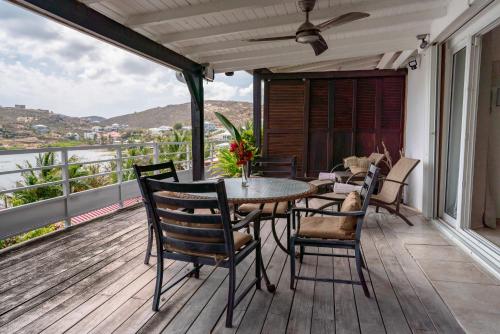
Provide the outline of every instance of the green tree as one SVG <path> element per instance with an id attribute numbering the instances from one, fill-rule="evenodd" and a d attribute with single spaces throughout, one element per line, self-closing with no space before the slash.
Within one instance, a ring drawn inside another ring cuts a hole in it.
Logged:
<path id="1" fill-rule="evenodd" d="M 173 127 L 173 129 L 178 131 L 182 129 L 183 125 L 182 123 L 178 122 L 179 123 L 175 123 Z"/>
<path id="2" fill-rule="evenodd" d="M 79 162 L 79 158 L 73 155 L 69 160 L 70 165 L 68 167 L 68 171 L 69 179 L 77 178 L 89 175 L 89 171 L 83 167 L 83 164 L 72 164 Z M 78 192 L 86 190 L 91 188 L 87 182 L 87 179 L 83 179 L 73 180 L 70 181 L 70 193 Z"/>
<path id="3" fill-rule="evenodd" d="M 22 181 L 16 182 L 16 188 L 24 187 L 53 182 L 61 180 L 60 171 L 60 167 L 49 167 L 56 165 L 57 161 L 54 152 L 46 152 L 44 153 L 39 153 L 35 158 L 35 167 L 30 161 L 25 161 L 23 165 L 17 165 L 17 169 L 32 169 L 30 170 L 21 172 Z M 15 192 L 6 199 L 13 206 L 18 206 L 34 202 L 41 200 L 48 199 L 62 195 L 62 185 L 48 185 L 28 189 L 20 190 Z M 34 167 L 41 169 L 33 170 Z"/>

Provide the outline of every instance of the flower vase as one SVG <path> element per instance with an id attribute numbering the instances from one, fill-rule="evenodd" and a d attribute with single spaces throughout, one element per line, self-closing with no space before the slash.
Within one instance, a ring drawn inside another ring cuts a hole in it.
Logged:
<path id="1" fill-rule="evenodd" d="M 241 165 L 241 171 L 242 187 L 248 187 L 248 165 L 249 164 L 245 163 Z"/>

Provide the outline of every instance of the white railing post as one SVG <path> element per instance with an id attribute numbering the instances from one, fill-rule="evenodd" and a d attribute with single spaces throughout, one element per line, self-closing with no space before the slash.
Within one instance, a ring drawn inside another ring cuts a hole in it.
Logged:
<path id="1" fill-rule="evenodd" d="M 159 144 L 156 142 L 154 142 L 153 145 L 153 162 L 154 164 L 158 164 L 160 160 L 159 159 Z"/>
<path id="2" fill-rule="evenodd" d="M 191 169 L 191 165 L 192 161 L 191 156 L 189 145 L 186 141 L 185 146 L 186 144 L 186 158 L 187 170 L 189 170 Z"/>
<path id="3" fill-rule="evenodd" d="M 116 152 L 116 158 L 117 156 L 116 165 L 117 181 L 118 185 L 119 197 L 119 208 L 123 208 L 122 187 L 123 177 L 122 164 L 123 166 L 122 151 L 122 146 L 118 145 Z"/>
<path id="4" fill-rule="evenodd" d="M 68 152 L 67 148 L 62 148 L 61 152 L 62 176 L 62 185 L 63 193 L 65 204 L 65 217 L 64 224 L 65 228 L 70 227 L 71 225 L 71 218 L 69 214 L 69 196 L 71 192 L 69 176 L 68 156 Z"/>
<path id="5" fill-rule="evenodd" d="M 212 165 L 214 161 L 214 143 L 212 142 L 210 142 L 210 164 Z"/>

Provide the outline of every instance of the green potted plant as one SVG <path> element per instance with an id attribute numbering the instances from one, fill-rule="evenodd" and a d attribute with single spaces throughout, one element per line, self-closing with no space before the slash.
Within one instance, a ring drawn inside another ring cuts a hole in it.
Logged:
<path id="1" fill-rule="evenodd" d="M 229 154 L 229 158 L 226 152 L 226 159 L 237 166 L 241 170 L 242 186 L 248 186 L 248 168 L 249 164 L 255 157 L 257 153 L 257 149 L 254 145 L 253 135 L 249 136 L 246 132 L 244 137 L 235 125 L 228 120 L 225 116 L 217 112 L 214 113 L 218 119 L 231 135 L 232 139 L 230 143 L 228 152 Z M 227 164 L 227 161 L 223 162 Z"/>

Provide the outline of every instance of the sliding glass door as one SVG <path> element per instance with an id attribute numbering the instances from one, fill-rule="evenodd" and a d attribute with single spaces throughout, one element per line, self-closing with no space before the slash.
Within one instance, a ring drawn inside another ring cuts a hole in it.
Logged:
<path id="1" fill-rule="evenodd" d="M 442 206 L 441 210 L 443 219 L 456 227 L 460 200 L 459 191 L 461 189 L 460 182 L 461 160 L 462 126 L 463 121 L 466 63 L 466 47 L 463 48 L 450 52 L 450 58 L 451 64 L 448 78 L 450 79 L 449 86 L 449 97 L 447 121 L 445 127 L 445 133 L 443 145 L 443 182 L 444 180 L 443 189 Z"/>

